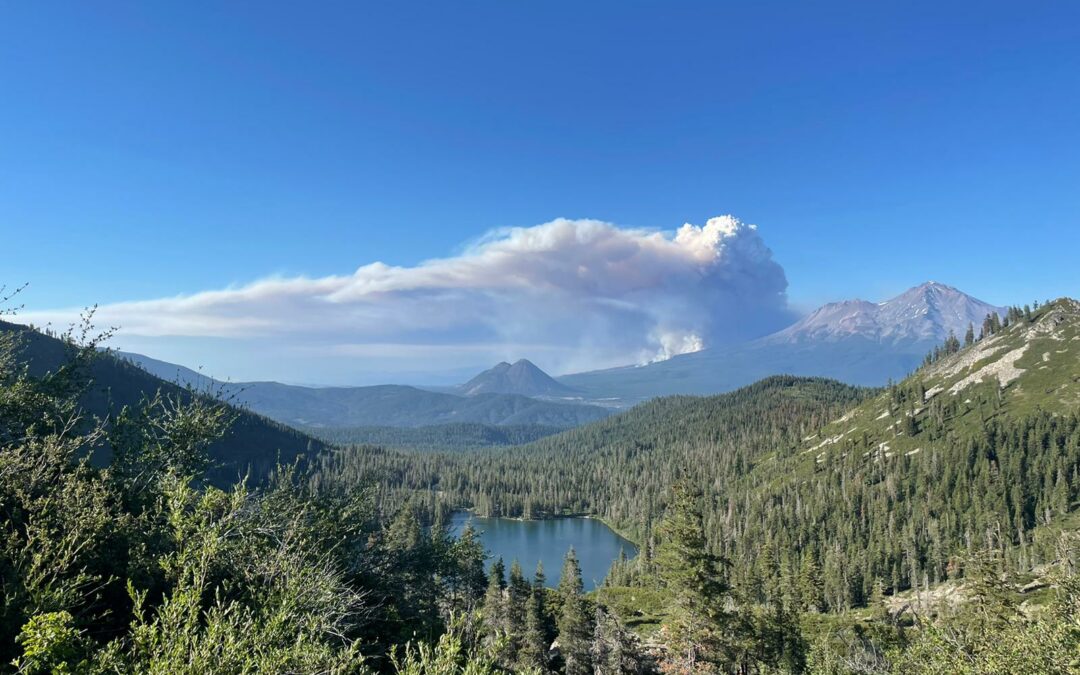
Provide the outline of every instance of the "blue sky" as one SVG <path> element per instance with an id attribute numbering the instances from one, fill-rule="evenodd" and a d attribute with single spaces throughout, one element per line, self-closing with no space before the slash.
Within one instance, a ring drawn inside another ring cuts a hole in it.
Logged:
<path id="1" fill-rule="evenodd" d="M 348 275 L 375 260 L 402 267 L 459 254 L 492 228 L 533 226 L 559 218 L 603 220 L 623 227 L 670 230 L 726 213 L 753 224 L 787 277 L 789 299 L 797 310 L 853 295 L 880 300 L 926 279 L 938 279 L 997 304 L 1077 293 L 1080 205 L 1080 7 L 1074 3 L 399 3 L 7 3 L 0 12 L 0 226 L 5 246 L 3 281 L 32 283 L 24 302 L 38 310 L 145 300 L 220 289 L 269 277 Z M 164 355 L 200 354 L 207 346 L 183 350 L 177 337 Z"/>

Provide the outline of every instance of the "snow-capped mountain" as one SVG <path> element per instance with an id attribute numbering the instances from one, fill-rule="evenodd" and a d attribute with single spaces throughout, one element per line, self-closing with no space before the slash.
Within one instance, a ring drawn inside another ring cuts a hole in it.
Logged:
<path id="1" fill-rule="evenodd" d="M 859 299 L 826 304 L 792 325 L 774 334 L 744 344 L 708 349 L 640 367 L 626 367 L 564 376 L 558 380 L 596 398 L 618 398 L 628 403 L 668 394 L 708 394 L 728 391 L 772 375 L 824 376 L 859 385 L 885 385 L 889 379 L 899 380 L 913 370 L 933 347 L 942 343 L 952 333 L 962 340 L 970 323 L 978 334 L 985 317 L 992 312 L 1002 314 L 1006 311 L 941 283 L 927 282 L 879 304 Z"/>
<path id="2" fill-rule="evenodd" d="M 992 305 L 972 297 L 950 286 L 934 282 L 926 282 L 884 302 L 874 303 L 863 300 L 852 300 L 826 304 L 791 326 L 765 339 L 770 342 L 802 343 L 820 341 L 838 341 L 856 336 L 878 342 L 899 344 L 903 343 L 942 342 L 951 334 L 962 338 L 969 325 L 974 325 L 977 332 L 986 316 L 992 313 L 1004 314 L 1005 308 Z"/>

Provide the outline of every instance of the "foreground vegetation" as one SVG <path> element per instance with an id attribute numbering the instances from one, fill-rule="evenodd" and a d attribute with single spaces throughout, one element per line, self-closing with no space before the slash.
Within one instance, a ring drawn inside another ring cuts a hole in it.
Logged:
<path id="1" fill-rule="evenodd" d="M 107 420 L 87 417 L 79 407 L 98 343 L 68 344 L 69 358 L 61 368 L 37 378 L 15 359 L 17 334 L 7 333 L 0 350 L 0 661 L 24 672 L 204 673 L 209 672 L 349 672 L 388 668 L 394 647 L 416 637 L 437 640 L 451 614 L 471 612 L 484 587 L 482 550 L 472 537 L 453 540 L 442 527 L 426 528 L 417 509 L 380 512 L 370 490 L 325 485 L 313 493 L 295 468 L 284 468 L 257 491 L 240 484 L 223 491 L 201 480 L 209 464 L 208 448 L 222 436 L 236 413 L 225 405 L 203 397 L 153 396 Z M 92 465 L 89 458 L 106 448 L 113 459 L 102 469 Z"/>

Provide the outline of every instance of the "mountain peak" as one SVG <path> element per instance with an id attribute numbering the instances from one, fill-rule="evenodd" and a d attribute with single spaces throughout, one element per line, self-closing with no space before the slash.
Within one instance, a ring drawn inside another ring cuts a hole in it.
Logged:
<path id="1" fill-rule="evenodd" d="M 460 392 L 466 395 L 473 395 L 487 393 L 516 394 L 527 396 L 567 396 L 576 393 L 572 389 L 559 383 L 530 361 L 523 358 L 512 363 L 501 362 L 492 368 L 477 375 L 459 388 Z"/>
<path id="2" fill-rule="evenodd" d="M 954 287 L 934 281 L 928 281 L 909 289 L 903 293 L 885 302 L 891 302 L 907 298 L 919 297 L 928 299 L 935 298 L 946 298 L 952 296 L 961 296 L 969 298 L 971 297 Z"/>
<path id="3" fill-rule="evenodd" d="M 951 286 L 934 281 L 929 281 L 911 288 L 897 296 L 875 304 L 862 300 L 851 300 L 826 304 L 792 326 L 765 339 L 771 342 L 801 343 L 822 341 L 833 342 L 854 338 L 892 344 L 941 343 L 951 334 L 963 335 L 970 323 L 978 327 L 986 315 L 992 313 L 1004 314 L 1004 308 L 991 305 L 966 294 Z"/>

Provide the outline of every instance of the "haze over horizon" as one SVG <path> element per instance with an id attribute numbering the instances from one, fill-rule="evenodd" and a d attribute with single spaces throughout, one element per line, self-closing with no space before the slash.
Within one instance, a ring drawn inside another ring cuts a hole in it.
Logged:
<path id="1" fill-rule="evenodd" d="M 249 374 L 236 375 L 214 369 L 201 362 L 187 362 L 156 355 L 155 350 L 167 349 L 185 317 L 192 322 L 191 332 L 228 333 L 230 320 L 238 323 L 235 334 L 217 338 L 250 345 L 259 338 L 244 334 L 247 324 L 246 317 L 225 317 L 208 328 L 205 322 L 208 314 L 222 305 L 235 315 L 235 305 L 246 303 L 258 312 L 271 310 L 276 293 L 294 294 L 293 285 L 322 287 L 355 284 L 357 279 L 336 278 L 320 280 L 270 280 L 245 287 L 187 297 L 100 307 L 94 308 L 97 325 L 115 325 L 107 319 L 132 319 L 136 326 L 147 326 L 151 334 L 145 335 L 120 330 L 110 345 L 121 352 L 134 352 L 192 368 L 217 379 L 231 381 L 275 381 L 308 386 L 365 385 L 390 383 L 439 386 L 460 385 L 479 371 L 496 363 L 522 360 L 560 363 L 558 350 L 573 351 L 575 347 L 538 344 L 471 344 L 438 346 L 429 344 L 378 344 L 354 345 L 352 349 L 330 348 L 326 359 L 339 366 L 357 355 L 387 355 L 401 353 L 419 363 L 430 363 L 422 358 L 434 351 L 438 357 L 454 353 L 484 360 L 463 361 L 454 368 L 405 370 L 368 371 L 348 379 L 312 380 L 310 370 L 305 370 L 296 378 L 268 375 L 265 361 Z M 732 339 L 705 342 L 704 336 L 693 332 L 673 346 L 670 342 L 649 344 L 660 351 L 638 350 L 637 356 L 616 356 L 610 363 L 598 363 L 567 369 L 545 365 L 544 369 L 557 376 L 629 365 L 644 365 L 713 347 L 741 344 L 783 332 L 809 316 L 812 312 L 800 312 L 785 302 L 774 306 L 749 306 L 750 311 L 774 313 L 779 322 Z M 32 323 L 60 328 L 77 320 L 83 309 L 54 311 L 22 311 L 12 319 L 20 323 Z M 854 297 L 838 298 L 835 302 L 862 301 L 880 305 L 893 298 L 871 299 Z M 931 279 L 904 291 L 931 286 L 963 291 Z M 284 329 L 266 324 L 262 330 L 275 335 Z M 153 335 L 154 330 L 161 330 L 163 335 Z M 670 301 L 660 297 L 660 304 Z M 263 307 L 269 299 L 271 308 Z M 212 336 L 205 344 L 215 342 Z M 439 302 L 437 293 L 432 303 Z M 537 358 L 535 353 L 549 356 Z M 655 333 L 648 335 L 650 342 Z"/>

